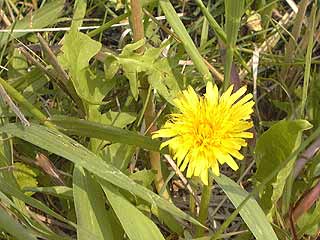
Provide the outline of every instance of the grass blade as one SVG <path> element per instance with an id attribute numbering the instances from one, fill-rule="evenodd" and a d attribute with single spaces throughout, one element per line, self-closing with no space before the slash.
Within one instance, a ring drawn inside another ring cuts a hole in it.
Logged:
<path id="1" fill-rule="evenodd" d="M 246 224 L 257 240 L 266 240 L 264 239 L 272 240 L 276 240 L 278 239 L 276 235 L 266 217 L 263 211 L 254 198 L 250 198 L 246 204 L 242 208 L 240 211 L 240 215 Z M 248 193 L 244 190 L 236 183 L 229 178 L 223 175 L 219 177 L 215 177 L 215 180 L 218 184 L 223 190 L 236 208 L 237 208 L 248 195 Z"/>
<path id="2" fill-rule="evenodd" d="M 113 186 L 107 183 L 102 185 L 104 191 L 111 206 L 115 212 L 125 231 L 130 240 L 147 240 L 151 239 L 164 240 L 164 238 L 159 230 L 153 222 L 142 213 L 126 199 L 119 193 L 117 191 Z"/>
<path id="3" fill-rule="evenodd" d="M 99 157 L 74 140 L 64 135 L 60 132 L 54 129 L 52 129 L 39 125 L 33 124 L 29 127 L 25 128 L 19 124 L 7 124 L 0 128 L 0 131 L 13 135 L 46 150 L 63 157 L 84 168 L 101 178 L 113 184 L 134 194 L 151 204 L 160 208 L 176 217 L 187 220 L 197 225 L 201 224 L 196 220 L 176 207 L 171 203 L 148 189 L 138 184 L 131 179 L 116 168 L 106 163 Z M 46 138 L 46 142 L 42 140 Z"/>
<path id="4" fill-rule="evenodd" d="M 188 33 L 186 29 L 175 10 L 169 0 L 161 0 L 159 1 L 161 9 L 163 10 L 168 22 L 169 22 L 171 26 L 179 37 L 184 46 L 185 49 L 188 54 L 192 60 L 198 70 L 202 75 L 205 81 L 208 81 L 212 79 L 210 73 L 199 52 L 191 38 Z"/>
<path id="5" fill-rule="evenodd" d="M 210 13 L 208 9 L 206 7 L 201 0 L 195 0 L 195 1 L 201 10 L 203 14 L 206 18 L 208 22 L 215 32 L 220 40 L 224 43 L 228 42 L 227 41 L 227 37 L 226 34 L 219 24 L 216 21 Z"/>
<path id="6" fill-rule="evenodd" d="M 99 240 L 109 239 L 114 240 L 112 232 L 111 224 L 108 217 L 108 214 L 105 208 L 105 204 L 104 195 L 100 186 L 91 174 L 87 171 L 77 165 L 74 169 L 73 180 L 73 193 L 78 226 L 77 235 L 79 240 L 86 240 L 88 233 L 93 238 Z"/>
<path id="7" fill-rule="evenodd" d="M 312 53 L 314 41 L 314 38 L 313 38 L 315 30 L 315 18 L 317 10 L 316 3 L 314 3 L 311 15 L 311 24 L 310 22 L 311 27 L 309 31 L 309 39 L 306 56 L 305 59 L 305 64 L 304 79 L 303 83 L 302 96 L 300 116 L 302 118 L 304 117 L 306 101 L 307 101 L 308 92 L 310 77 L 311 63 L 312 57 Z"/>
<path id="8" fill-rule="evenodd" d="M 103 124 L 80 119 L 72 118 L 62 116 L 64 117 L 54 117 L 49 121 L 54 124 L 59 128 L 69 134 L 73 134 L 81 136 L 84 136 L 101 139 L 115 143 L 125 143 L 125 144 L 138 146 L 142 148 L 154 151 L 159 151 L 160 143 L 159 141 L 151 139 L 150 137 L 142 136 L 137 133 L 108 125 Z"/>
<path id="9" fill-rule="evenodd" d="M 64 186 L 54 186 L 52 187 L 27 187 L 23 188 L 23 191 L 26 192 L 40 193 L 47 194 L 60 198 L 71 200 L 73 199 L 73 195 L 72 188 Z"/>
<path id="10" fill-rule="evenodd" d="M 0 210 L 0 221 L 1 229 L 5 230 L 6 232 L 15 237 L 15 239 L 20 240 L 37 240 L 37 239 L 32 233 L 31 235 L 31 231 L 25 228 L 20 224 L 10 215 L 6 212 L 4 208 L 1 207 Z"/>
<path id="11" fill-rule="evenodd" d="M 71 225 L 71 226 L 75 226 L 75 224 L 68 220 L 63 217 L 52 210 L 43 203 L 31 197 L 27 196 L 22 192 L 14 187 L 12 185 L 5 182 L 5 179 L 0 179 L 0 189 L 5 193 L 10 196 L 12 196 L 32 206 L 33 207 L 38 209 L 52 216 L 61 221 Z"/>

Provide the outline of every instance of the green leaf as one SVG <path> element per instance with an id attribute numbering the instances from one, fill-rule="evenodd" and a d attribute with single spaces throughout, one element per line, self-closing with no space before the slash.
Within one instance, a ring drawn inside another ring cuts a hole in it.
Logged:
<path id="1" fill-rule="evenodd" d="M 133 95 L 136 100 L 138 96 L 138 74 L 143 73 L 147 75 L 148 82 L 153 88 L 157 90 L 160 95 L 164 97 L 167 101 L 172 102 L 172 100 L 180 89 L 178 83 L 180 76 L 174 72 L 169 63 L 167 58 L 160 59 L 160 56 L 163 49 L 161 48 L 148 48 L 143 55 L 136 53 L 135 51 L 144 44 L 144 40 L 141 40 L 133 44 L 129 44 L 125 46 L 122 52 L 117 59 L 123 70 L 125 75 L 128 79 L 130 84 L 130 88 Z"/>
<path id="2" fill-rule="evenodd" d="M 150 137 L 139 135 L 138 133 L 115 127 L 95 122 L 88 121 L 81 119 L 66 117 L 60 117 L 56 116 L 50 120 L 50 121 L 62 130 L 70 134 L 75 134 L 81 136 L 86 136 L 105 140 L 109 141 L 113 143 L 121 143 L 138 146 L 142 148 L 154 151 L 159 151 L 160 143 L 159 141 L 151 139 Z"/>
<path id="3" fill-rule="evenodd" d="M 2 229 L 14 237 L 15 239 L 20 240 L 37 240 L 37 239 L 34 234 L 31 233 L 33 232 L 28 229 L 28 230 L 16 221 L 13 217 L 13 216 L 8 214 L 2 206 L 0 209 L 0 228 Z"/>
<path id="4" fill-rule="evenodd" d="M 143 214 L 134 206 L 117 191 L 113 186 L 109 184 L 105 184 L 103 187 L 104 191 L 111 206 L 115 212 L 125 231 L 130 240 L 147 240 L 151 239 L 164 240 L 164 238 L 159 230 L 155 224 L 148 218 Z"/>
<path id="5" fill-rule="evenodd" d="M 11 62 L 8 66 L 8 78 L 11 79 L 15 79 L 19 77 L 21 77 L 27 74 L 28 63 L 26 58 L 23 55 L 21 51 L 17 48 L 15 48 L 12 53 L 11 59 L 12 58 Z"/>
<path id="6" fill-rule="evenodd" d="M 124 128 L 128 125 L 132 123 L 136 120 L 136 117 L 134 113 L 122 112 L 114 112 L 110 110 L 106 113 L 101 115 L 104 119 L 105 120 L 101 121 L 102 123 L 120 128 Z"/>
<path id="7" fill-rule="evenodd" d="M 299 218 L 297 223 L 300 229 L 298 233 L 300 239 L 304 234 L 308 233 L 306 234 L 310 235 L 316 235 L 318 232 L 320 224 L 319 225 L 320 213 L 320 201 L 318 200 L 314 207 L 310 212 L 310 210 L 304 214 Z"/>
<path id="8" fill-rule="evenodd" d="M 254 178 L 259 182 L 261 182 L 278 166 L 299 147 L 301 139 L 301 135 L 303 131 L 312 128 L 311 124 L 305 120 L 293 120 L 291 121 L 281 121 L 275 124 L 260 136 L 257 142 L 255 150 L 255 159 L 257 166 L 257 170 Z M 273 187 L 272 189 L 269 184 L 268 190 L 264 194 L 264 208 L 270 209 L 281 196 L 285 185 L 294 165 L 295 158 L 293 158 L 278 174 L 270 183 Z"/>
<path id="9" fill-rule="evenodd" d="M 104 69 L 105 77 L 107 80 L 111 80 L 115 75 L 119 69 L 120 65 L 116 58 L 111 55 L 107 55 L 104 62 Z"/>
<path id="10" fill-rule="evenodd" d="M 19 162 L 15 162 L 14 165 L 15 170 L 13 173 L 15 177 L 17 182 L 21 189 L 25 188 L 26 187 L 37 187 L 38 185 L 37 176 L 39 175 L 39 171 L 38 170 L 27 165 Z M 30 196 L 33 194 L 29 192 L 26 194 Z"/>
<path id="11" fill-rule="evenodd" d="M 113 240 L 112 229 L 109 215 L 105 207 L 104 195 L 102 189 L 98 183 L 91 174 L 91 173 L 76 165 L 74 169 L 73 178 L 73 191 L 75 207 L 77 218 L 77 226 L 79 226 L 77 231 L 77 235 L 79 240 L 83 240 L 87 239 L 87 234 L 91 235 L 91 238 L 105 240 L 103 239 L 108 239 Z"/>
<path id="12" fill-rule="evenodd" d="M 240 211 L 240 215 L 246 224 L 257 240 L 276 240 L 278 239 L 276 235 L 266 217 L 263 211 L 254 198 L 250 198 Z M 215 176 L 214 179 L 223 190 L 226 194 L 235 207 L 238 207 L 248 195 L 248 193 L 232 180 L 224 175 L 220 175 L 219 177 Z"/>
<path id="13" fill-rule="evenodd" d="M 71 32 L 76 31 L 78 31 L 78 28 L 81 27 L 84 18 L 86 13 L 87 4 L 87 0 L 76 0 L 74 6 L 73 18 L 71 26 Z"/>
<path id="14" fill-rule="evenodd" d="M 119 169 L 119 170 L 124 171 L 127 169 L 128 165 L 132 159 L 132 157 L 136 150 L 136 147 L 134 146 L 121 143 L 114 143 L 104 148 L 103 152 L 101 154 L 103 157 L 103 159 L 106 159 L 108 163 L 112 164 L 114 166 Z"/>
<path id="15" fill-rule="evenodd" d="M 98 140 L 91 139 L 91 147 L 92 145 L 91 151 L 94 145 L 97 145 L 96 152 L 100 151 L 100 156 L 108 162 L 122 171 L 126 169 L 128 165 L 131 160 L 136 148 L 134 146 L 121 143 L 117 143 L 111 144 L 101 150 L 104 145 L 102 140 L 96 141 Z M 121 112 L 114 112 L 110 110 L 110 111 L 104 114 L 96 113 L 97 116 L 92 116 L 89 118 L 101 123 L 120 128 L 124 128 L 128 125 L 134 122 L 136 118 L 135 114 L 131 113 Z"/>
<path id="16" fill-rule="evenodd" d="M 138 183 L 146 187 L 149 187 L 153 181 L 155 177 L 155 172 L 151 170 L 147 170 L 145 169 L 136 172 L 130 175 L 129 177 Z"/>
<path id="17" fill-rule="evenodd" d="M 130 192 L 151 204 L 160 208 L 176 217 L 187 220 L 197 225 L 201 224 L 196 220 L 176 207 L 174 205 L 163 198 L 144 187 L 136 183 L 131 179 L 116 168 L 106 163 L 99 157 L 74 140 L 66 136 L 59 131 L 35 124 L 30 124 L 32 126 L 24 127 L 20 124 L 7 124 L 0 128 L 0 131 L 15 136 L 53 153 L 69 160 L 93 173 L 102 179 Z M 42 140 L 46 138 L 46 142 Z"/>
<path id="18" fill-rule="evenodd" d="M 102 45 L 98 42 L 92 39 L 85 34 L 78 32 L 73 31 L 66 35 L 63 47 L 61 49 L 63 53 L 59 58 L 60 62 L 68 69 L 73 83 L 78 95 L 82 98 L 91 103 L 97 103 L 101 102 L 105 95 L 110 89 L 110 83 L 112 86 L 112 81 L 106 81 L 99 72 L 95 77 L 89 70 L 89 60 L 98 53 Z"/>
<path id="19" fill-rule="evenodd" d="M 300 117 L 303 118 L 305 117 L 305 113 L 306 109 L 305 109 L 308 96 L 309 87 L 311 71 L 312 59 L 313 50 L 314 46 L 314 37 L 315 27 L 316 27 L 318 23 L 315 23 L 316 21 L 317 12 L 317 7 L 315 1 L 312 8 L 309 26 L 308 39 L 308 45 L 305 60 L 305 66 L 304 79 L 302 93 L 301 106 L 300 113 Z"/>
<path id="20" fill-rule="evenodd" d="M 124 128 L 129 124 L 133 123 L 134 122 L 136 118 L 135 114 L 131 113 L 121 112 L 114 112 L 110 110 L 106 113 L 102 114 L 101 113 L 99 109 L 100 107 L 97 105 L 89 105 L 88 108 L 87 120 L 95 122 L 102 124 L 120 128 Z M 103 150 L 107 150 L 105 146 L 106 142 L 104 143 L 105 139 L 90 138 L 90 150 L 96 153 L 101 153 L 101 157 L 102 155 L 104 159 L 108 158 L 111 161 L 109 157 L 104 155 L 105 151 L 100 151 Z M 122 166 L 127 159 L 121 159 L 120 162 L 116 163 L 118 167 Z M 125 148 L 127 149 L 133 146 L 127 146 Z M 122 153 L 125 154 L 125 151 Z"/>
<path id="21" fill-rule="evenodd" d="M 29 14 L 22 19 L 16 22 L 16 24 L 12 24 L 14 27 L 14 29 L 39 29 L 46 27 L 55 23 L 58 18 L 62 15 L 63 11 L 64 4 L 65 0 L 55 0 L 45 4 L 42 8 L 38 9 L 39 10 L 32 11 L 31 15 Z M 27 34 L 26 32 L 14 32 L 10 34 L 8 33 L 0 33 L 0 47 L 2 47 L 6 42 L 16 38 L 19 38 Z M 6 29 L 11 30 L 11 25 Z M 32 25 L 31 22 L 31 18 L 32 20 Z"/>

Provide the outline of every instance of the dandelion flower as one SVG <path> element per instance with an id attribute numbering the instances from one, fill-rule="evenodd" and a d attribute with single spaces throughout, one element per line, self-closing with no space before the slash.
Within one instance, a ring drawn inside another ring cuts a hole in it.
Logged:
<path id="1" fill-rule="evenodd" d="M 208 185 L 208 171 L 210 167 L 215 175 L 219 175 L 219 164 L 228 164 L 233 170 L 237 170 L 238 166 L 234 158 L 241 160 L 245 157 L 239 152 L 241 148 L 247 145 L 245 138 L 253 138 L 253 133 L 245 131 L 253 126 L 250 115 L 253 111 L 252 93 L 244 95 L 246 91 L 246 86 L 233 93 L 233 86 L 229 87 L 219 98 L 218 88 L 209 81 L 206 86 L 206 94 L 202 97 L 198 96 L 192 87 L 190 86 L 179 95 L 174 101 L 179 113 L 170 114 L 170 118 L 161 129 L 153 133 L 153 138 L 170 138 L 161 144 L 161 148 L 168 146 L 181 171 L 184 171 L 187 167 L 187 177 L 199 176 L 204 184 Z"/>

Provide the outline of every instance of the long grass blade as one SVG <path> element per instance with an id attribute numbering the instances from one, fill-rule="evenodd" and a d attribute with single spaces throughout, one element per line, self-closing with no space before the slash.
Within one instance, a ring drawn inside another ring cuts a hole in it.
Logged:
<path id="1" fill-rule="evenodd" d="M 225 72 L 224 77 L 224 89 L 228 88 L 230 84 L 231 72 L 233 60 L 234 53 L 235 51 L 237 38 L 240 25 L 240 21 L 243 13 L 244 13 L 244 0 L 236 0 L 238 1 L 230 0 L 225 0 L 225 5 L 226 23 L 225 27 L 226 37 L 226 59 L 224 67 Z"/>
<path id="2" fill-rule="evenodd" d="M 200 54 L 193 41 L 189 35 L 179 16 L 176 12 L 169 0 L 160 0 L 159 3 L 162 10 L 163 10 L 168 22 L 169 22 L 171 26 L 179 37 L 186 51 L 192 60 L 195 65 L 197 69 L 202 75 L 204 79 L 204 81 L 208 81 L 212 80 L 212 78 L 210 73 Z"/>

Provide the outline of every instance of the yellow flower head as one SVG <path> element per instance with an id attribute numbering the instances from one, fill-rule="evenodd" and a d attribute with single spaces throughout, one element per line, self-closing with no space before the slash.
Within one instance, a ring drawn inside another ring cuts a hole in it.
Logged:
<path id="1" fill-rule="evenodd" d="M 203 97 L 199 97 L 196 93 L 193 88 L 189 86 L 188 89 L 183 91 L 174 101 L 175 105 L 181 113 L 171 114 L 169 119 L 161 129 L 155 132 L 152 137 L 157 138 L 161 137 L 170 139 L 161 144 L 161 148 L 168 146 L 181 171 L 184 171 L 188 166 L 187 177 L 200 176 L 203 183 L 207 185 L 208 181 L 208 171 L 210 167 L 215 175 L 219 175 L 219 164 L 227 163 L 233 170 L 237 170 L 238 166 L 233 157 L 241 160 L 245 157 L 238 151 L 247 144 L 244 138 L 252 138 L 253 134 L 245 131 L 253 126 L 249 116 L 253 111 L 252 93 L 243 96 L 246 91 L 246 86 L 232 94 L 233 86 L 229 87 L 229 89 L 219 97 L 218 88 L 209 81 L 206 86 L 206 93 Z"/>

